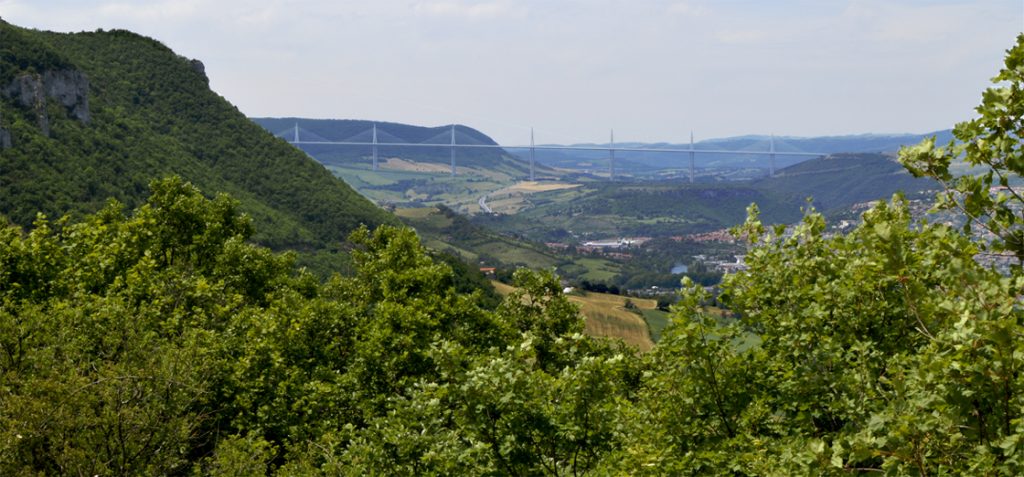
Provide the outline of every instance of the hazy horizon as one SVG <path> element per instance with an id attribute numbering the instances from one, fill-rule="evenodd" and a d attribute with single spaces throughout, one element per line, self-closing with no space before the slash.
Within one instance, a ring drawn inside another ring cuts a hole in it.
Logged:
<path id="1" fill-rule="evenodd" d="M 934 132 L 971 117 L 982 91 L 997 72 L 1004 52 L 1024 27 L 1024 4 L 1018 1 L 880 0 L 755 2 L 751 1 L 537 1 L 391 0 L 372 2 L 193 0 L 138 2 L 103 0 L 71 1 L 0 0 L 0 18 L 20 26 L 59 31 L 123 28 L 156 38 L 180 54 L 203 61 L 213 88 L 249 116 L 379 120 L 429 126 L 459 123 L 479 129 L 501 143 L 526 144 L 532 126 L 538 143 L 606 142 L 611 128 L 618 142 L 686 142 L 692 129 L 698 139 L 771 134 L 795 137 Z"/>

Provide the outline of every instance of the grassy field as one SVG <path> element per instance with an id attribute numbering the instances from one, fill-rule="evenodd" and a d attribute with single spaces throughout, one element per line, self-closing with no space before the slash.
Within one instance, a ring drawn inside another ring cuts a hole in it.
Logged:
<path id="1" fill-rule="evenodd" d="M 477 202 L 480 196 L 516 184 L 516 179 L 511 173 L 500 170 L 486 171 L 470 168 L 458 167 L 456 176 L 450 176 L 448 166 L 426 163 L 415 163 L 398 159 L 389 159 L 381 164 L 381 170 L 374 171 L 362 164 L 330 165 L 326 166 L 333 174 L 349 184 L 367 198 L 378 203 L 429 205 L 444 204 L 461 213 L 479 213 Z"/>
<path id="2" fill-rule="evenodd" d="M 641 308 L 642 315 L 650 331 L 651 338 L 654 343 L 659 343 L 664 330 L 671 322 L 671 313 L 656 309 L 646 308 Z M 749 332 L 745 332 L 733 342 L 738 351 L 745 351 L 759 345 L 762 340 L 756 335 Z M 729 311 L 716 307 L 706 307 L 705 311 L 712 315 L 716 315 L 719 319 L 719 323 L 723 325 L 735 319 L 730 317 Z M 715 334 L 713 339 L 718 339 Z"/>
<path id="3" fill-rule="evenodd" d="M 647 324 L 641 316 L 625 308 L 627 298 L 643 311 L 652 310 L 656 307 L 656 300 L 632 298 L 615 295 L 596 293 L 588 293 L 584 295 L 568 295 L 569 300 L 580 306 L 580 311 L 585 319 L 585 333 L 591 336 L 619 339 L 643 352 L 649 351 L 654 346 Z M 511 286 L 495 281 L 493 285 L 500 294 L 507 295 L 515 289 Z"/>
<path id="4" fill-rule="evenodd" d="M 619 266 L 611 261 L 599 258 L 579 258 L 573 262 L 587 269 L 587 272 L 583 273 L 579 278 L 594 282 L 607 283 L 620 272 Z"/>
<path id="5" fill-rule="evenodd" d="M 405 223 L 415 229 L 426 247 L 433 249 L 454 252 L 468 262 L 476 263 L 483 259 L 487 259 L 483 266 L 492 266 L 520 264 L 536 269 L 549 269 L 555 266 L 561 259 L 542 246 L 500 235 L 478 227 L 472 224 L 462 216 L 450 216 L 433 207 L 422 207 L 418 208 L 397 208 L 394 213 Z M 494 259 L 501 263 L 492 263 Z"/>
<path id="6" fill-rule="evenodd" d="M 583 185 L 576 183 L 557 182 L 521 181 L 488 193 L 487 202 L 491 210 L 497 213 L 508 214 L 515 214 L 532 207 L 536 204 L 534 197 L 538 194 L 576 188 Z"/>
<path id="7" fill-rule="evenodd" d="M 580 184 L 553 182 L 524 181 L 508 188 L 509 191 L 538 192 L 542 192 L 565 189 L 569 189 L 582 186 Z"/>
<path id="8" fill-rule="evenodd" d="M 380 169 L 388 169 L 402 171 L 441 173 L 441 174 L 450 173 L 450 165 L 439 164 L 435 163 L 413 162 L 398 158 L 390 158 L 385 160 L 379 165 Z M 458 173 L 460 168 L 458 166 L 455 171 Z"/>
<path id="9" fill-rule="evenodd" d="M 651 340 L 656 343 L 660 340 L 662 332 L 670 322 L 670 315 L 668 312 L 655 308 L 650 309 L 643 309 L 641 310 L 643 318 L 646 323 L 649 330 Z"/>

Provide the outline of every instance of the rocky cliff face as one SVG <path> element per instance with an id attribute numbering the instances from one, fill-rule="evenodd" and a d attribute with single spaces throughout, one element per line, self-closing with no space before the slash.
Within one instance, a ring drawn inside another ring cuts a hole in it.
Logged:
<path id="1" fill-rule="evenodd" d="M 3 122 L 2 119 L 2 115 L 0 115 L 0 150 L 10 148 L 12 145 L 10 132 L 6 130 L 2 127 Z"/>
<path id="2" fill-rule="evenodd" d="M 200 60 L 196 59 L 192 59 L 190 62 L 191 66 L 196 73 L 202 77 L 204 81 L 208 84 L 209 80 L 205 72 L 205 66 Z"/>
<path id="3" fill-rule="evenodd" d="M 8 85 L 0 87 L 0 96 L 14 100 L 22 107 L 30 108 L 35 112 L 38 124 L 44 135 L 49 136 L 49 119 L 46 109 L 49 100 L 55 101 L 66 109 L 70 117 L 87 124 L 90 119 L 88 100 L 89 80 L 82 72 L 73 69 L 50 70 L 40 74 L 23 74 L 18 76 Z M 3 140 L 4 132 L 0 132 L 0 144 Z M 9 142 L 9 132 L 7 136 Z"/>
<path id="4" fill-rule="evenodd" d="M 68 110 L 70 116 L 86 124 L 90 121 L 90 116 L 88 100 L 89 81 L 83 73 L 77 70 L 61 70 L 59 71 L 48 71 L 43 75 L 42 82 L 47 97 L 57 101 Z"/>

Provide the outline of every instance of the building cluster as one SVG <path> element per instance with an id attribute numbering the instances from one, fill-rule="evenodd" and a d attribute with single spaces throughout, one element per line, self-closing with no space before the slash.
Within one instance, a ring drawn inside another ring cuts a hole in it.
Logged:
<path id="1" fill-rule="evenodd" d="M 709 259 L 706 255 L 701 254 L 692 256 L 697 261 L 703 262 L 709 269 L 726 273 L 733 273 L 745 270 L 748 268 L 745 262 L 745 255 L 734 255 L 734 260 L 730 261 L 731 260 Z"/>
<path id="2" fill-rule="evenodd" d="M 632 238 L 624 238 L 596 241 L 587 241 L 576 247 L 578 251 L 584 253 L 599 253 L 617 258 L 631 258 L 630 254 L 621 252 L 618 250 L 641 245 L 650 240 L 650 237 L 636 237 Z"/>
<path id="3" fill-rule="evenodd" d="M 677 236 L 673 236 L 672 239 L 676 241 L 709 242 L 735 243 L 736 239 L 730 232 L 729 229 L 721 229 L 703 233 L 689 234 Z"/>

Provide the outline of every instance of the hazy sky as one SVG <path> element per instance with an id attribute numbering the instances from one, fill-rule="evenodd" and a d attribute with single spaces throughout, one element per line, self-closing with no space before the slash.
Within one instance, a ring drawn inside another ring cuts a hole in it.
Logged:
<path id="1" fill-rule="evenodd" d="M 811 135 L 932 131 L 971 117 L 982 90 L 997 72 L 1004 52 L 1024 28 L 1024 0 L 481 0 L 264 1 L 260 0 L 0 0 L 0 18 L 21 26 L 61 31 L 125 28 L 156 38 L 182 55 L 203 60 L 213 89 L 251 116 L 291 116 L 368 119 L 430 125 L 461 123 L 476 127 L 505 144 L 528 142 L 530 126 L 536 128 L 538 142 L 605 142 L 612 127 L 618 141 L 685 141 L 692 128 L 699 139 L 744 134 Z"/>

